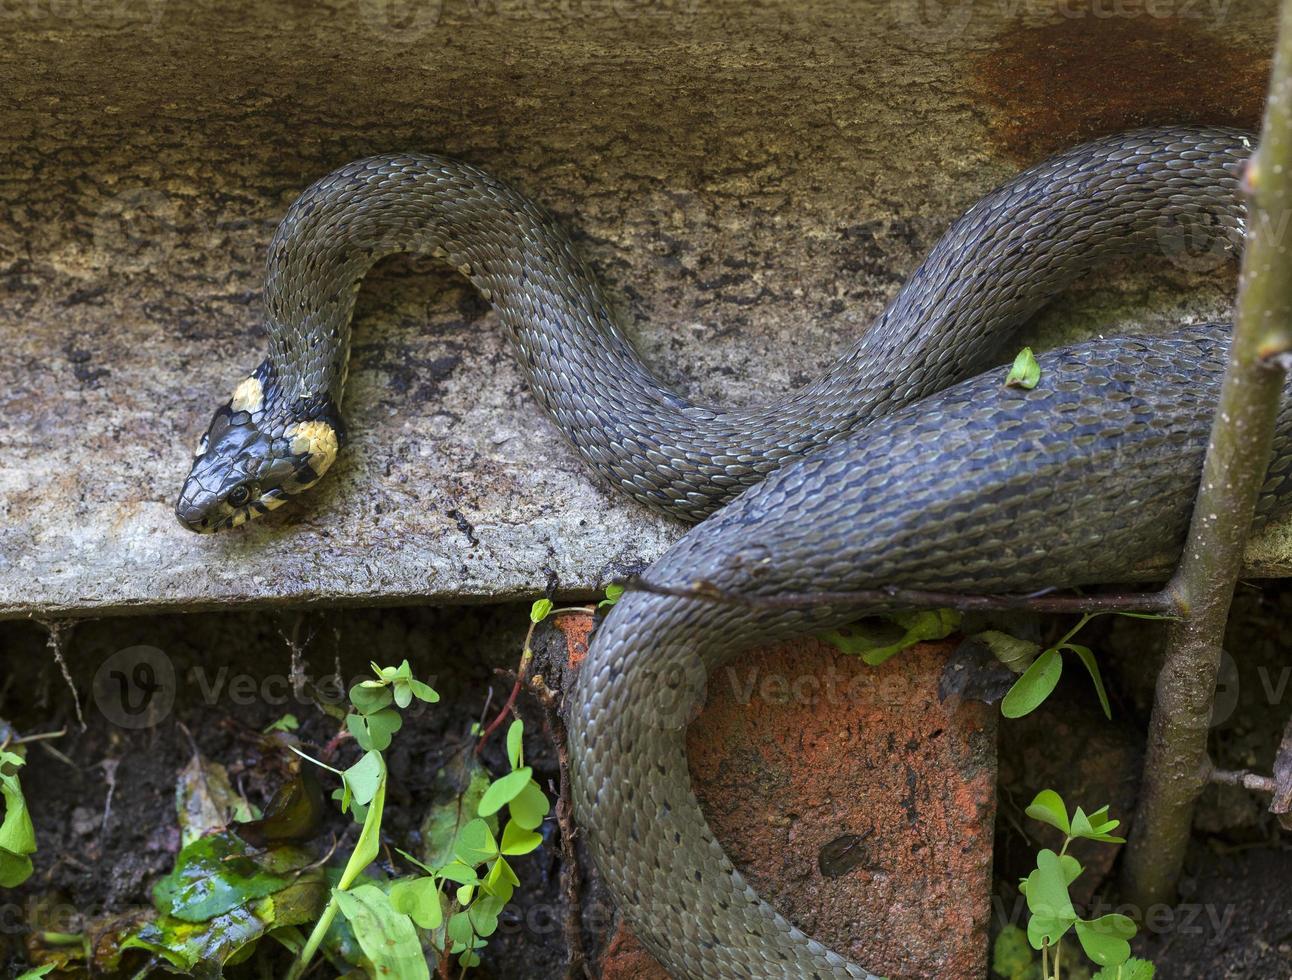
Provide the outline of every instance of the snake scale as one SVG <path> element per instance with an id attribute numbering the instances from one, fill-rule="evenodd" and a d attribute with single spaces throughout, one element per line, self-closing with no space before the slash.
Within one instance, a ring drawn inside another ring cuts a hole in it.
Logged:
<path id="1" fill-rule="evenodd" d="M 1227 352 L 1227 326 L 1200 323 L 1157 338 L 1102 339 L 1043 355 L 1041 381 L 1032 391 L 1003 386 L 1003 369 L 983 374 L 1014 330 L 1078 276 L 1111 257 L 1157 251 L 1180 224 L 1204 220 L 1231 251 L 1241 246 L 1245 216 L 1238 183 L 1252 140 L 1227 128 L 1177 127 L 1128 132 L 1071 149 L 1031 168 L 980 200 L 954 223 L 864 336 L 815 382 L 765 406 L 728 410 L 692 404 L 659 382 L 642 363 L 591 273 L 550 215 L 527 198 L 477 168 L 429 154 L 388 155 L 350 163 L 312 185 L 290 208 L 270 244 L 265 298 L 270 354 L 217 411 L 199 445 L 176 509 L 183 525 L 210 532 L 254 518 L 318 481 L 338 454 L 352 308 L 361 279 L 375 260 L 396 251 L 430 252 L 460 270 L 494 305 L 536 397 L 582 458 L 607 481 L 648 506 L 697 525 L 650 569 L 654 582 L 683 589 L 698 580 L 748 595 L 902 587 L 949 591 L 1006 592 L 1143 578 L 1181 549 Z M 742 650 L 845 622 L 856 609 L 771 610 L 633 591 L 620 601 L 595 634 L 568 713 L 575 809 L 603 876 L 636 933 L 676 977 L 809 979 L 872 976 L 798 931 L 746 886 L 709 830 L 690 787 L 682 735 L 711 670 Z M 1284 409 L 1257 516 L 1262 521 L 1292 506 L 1292 413 Z"/>

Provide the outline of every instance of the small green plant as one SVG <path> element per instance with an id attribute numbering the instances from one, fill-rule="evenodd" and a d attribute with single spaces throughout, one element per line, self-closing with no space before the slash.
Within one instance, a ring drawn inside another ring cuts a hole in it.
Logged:
<path id="1" fill-rule="evenodd" d="M 1008 718 L 1019 718 L 1032 712 L 1044 702 L 1057 686 L 1063 670 L 1062 654 L 1066 652 L 1076 655 L 1090 675 L 1102 708 L 1106 716 L 1111 719 L 1111 709 L 1097 660 L 1089 647 L 1071 641 L 1099 613 L 1087 613 L 1053 645 L 1041 652 L 1016 681 L 1001 703 L 1002 714 Z"/>
<path id="2" fill-rule="evenodd" d="M 31 876 L 33 867 L 30 855 L 36 851 L 35 831 L 19 779 L 18 771 L 25 763 L 24 756 L 18 751 L 12 751 L 0 748 L 0 790 L 4 803 L 3 819 L 0 823 L 0 888 L 15 888 Z"/>
<path id="3" fill-rule="evenodd" d="M 523 757 L 523 721 L 515 718 L 508 729 L 506 741 L 510 772 L 484 785 L 483 792 L 464 795 L 465 819 L 449 847 L 436 846 L 442 860 L 430 865 L 401 851 L 425 875 L 398 880 L 390 889 L 390 905 L 429 932 L 441 964 L 454 955 L 463 970 L 480 964 L 479 951 L 498 927 L 499 917 L 520 881 L 507 860 L 533 852 L 543 841 L 539 829 L 551 806 Z M 507 822 L 502 822 L 502 808 L 507 807 Z"/>
<path id="4" fill-rule="evenodd" d="M 1117 912 L 1086 920 L 1077 914 L 1069 893 L 1069 887 L 1084 871 L 1079 861 L 1067 852 L 1073 842 L 1080 839 L 1116 844 L 1124 843 L 1124 839 L 1113 835 L 1120 822 L 1109 817 L 1107 805 L 1087 815 L 1079 806 L 1070 816 L 1060 795 L 1050 789 L 1039 792 L 1026 811 L 1029 817 L 1059 830 L 1065 837 L 1059 852 L 1044 848 L 1037 854 L 1036 868 L 1019 884 L 1030 914 L 1025 935 L 1029 947 L 1041 953 L 1041 980 L 1062 980 L 1064 937 L 1072 930 L 1084 954 L 1101 969 L 1094 980 L 1151 980 L 1154 970 L 1152 963 L 1131 959 L 1129 941 L 1138 931 L 1132 919 Z M 1022 977 L 1032 970 L 1025 958 L 1020 929 L 1011 925 L 998 935 L 994 949 L 994 968 L 1001 976 Z"/>
<path id="5" fill-rule="evenodd" d="M 523 759 L 523 722 L 514 719 L 506 736 L 510 772 L 491 782 L 485 775 L 476 792 L 467 792 L 458 805 L 464 819 L 454 826 L 452 840 L 433 842 L 440 859 L 428 864 L 403 851 L 398 852 L 421 872 L 392 882 L 360 876 L 377 856 L 387 785 L 387 769 L 383 754 L 404 722 L 400 712 L 417 700 L 434 704 L 440 698 L 431 687 L 415 678 L 406 660 L 397 668 L 372 665 L 375 677 L 351 687 L 346 727 L 365 754 L 344 772 L 310 759 L 340 776 L 342 784 L 332 796 L 362 826 L 358 840 L 333 887 L 329 901 L 287 975 L 289 980 L 302 977 L 341 913 L 376 974 L 394 980 L 425 980 L 429 975 L 418 929 L 425 930 L 443 976 L 449 976 L 449 963 L 454 956 L 463 972 L 481 962 L 479 953 L 498 926 L 498 919 L 519 881 L 507 859 L 533 852 L 543 840 L 537 831 L 551 806 Z M 531 618 L 535 624 L 552 611 L 536 602 Z M 509 814 L 499 833 L 502 808 Z"/>
<path id="6" fill-rule="evenodd" d="M 961 621 L 961 614 L 951 609 L 935 609 L 893 613 L 879 618 L 880 622 L 876 623 L 870 618 L 839 629 L 834 629 L 818 634 L 819 638 L 847 655 L 860 657 L 868 666 L 879 666 L 897 654 L 921 642 L 945 638 L 958 629 Z"/>
<path id="7" fill-rule="evenodd" d="M 378 855 L 388 775 L 383 753 L 403 723 L 399 709 L 408 707 L 415 698 L 431 704 L 439 701 L 439 696 L 430 686 L 414 678 L 407 659 L 397 668 L 371 665 L 377 679 L 358 682 L 348 693 L 353 710 L 346 715 L 346 727 L 365 754 L 343 772 L 300 753 L 304 758 L 339 775 L 343 785 L 333 793 L 342 810 L 363 824 L 359 836 L 331 893 L 331 897 L 287 975 L 289 980 L 297 980 L 307 969 L 339 911 L 350 920 L 362 948 L 371 956 L 365 937 L 377 929 L 388 933 L 383 968 L 390 973 L 389 956 L 400 956 L 400 970 L 391 977 L 416 978 L 419 974 L 413 963 L 421 962 L 420 977 L 428 976 L 415 930 L 403 928 L 392 908 L 389 915 L 381 915 L 389 905 L 385 892 L 365 884 L 359 897 L 343 896 Z M 381 895 L 381 902 L 366 890 L 371 887 Z M 417 957 L 408 957 L 416 945 Z"/>
<path id="8" fill-rule="evenodd" d="M 1005 695 L 1001 705 L 1002 715 L 1011 719 L 1025 716 L 1038 708 L 1054 690 L 1062 674 L 1064 652 L 1074 654 L 1085 667 L 1090 676 L 1103 711 L 1108 718 L 1112 719 L 1112 711 L 1096 657 L 1089 647 L 1071 641 L 1093 619 L 1111 612 L 1100 611 L 1083 614 L 1079 621 L 1055 643 L 1038 654 Z M 989 632 L 980 635 L 1000 658 L 1007 647 L 1011 661 L 1020 659 L 1017 648 L 1021 644 L 1029 647 L 1028 656 L 1039 648 L 1039 644 L 1028 644 L 1003 634 Z M 1166 619 L 1171 617 L 1145 613 L 1117 612 L 1112 614 L 1141 619 Z"/>

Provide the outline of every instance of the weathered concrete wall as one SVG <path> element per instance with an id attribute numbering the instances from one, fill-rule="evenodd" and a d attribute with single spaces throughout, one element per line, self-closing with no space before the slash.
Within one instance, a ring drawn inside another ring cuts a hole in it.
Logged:
<path id="1" fill-rule="evenodd" d="M 554 575 L 567 590 L 590 589 L 628 564 L 655 557 L 680 531 L 595 485 L 531 403 L 488 309 L 461 280 L 426 260 L 390 261 L 373 274 L 362 293 L 348 410 L 354 445 L 312 500 L 237 534 L 200 539 L 178 528 L 169 512 L 194 439 L 217 400 L 263 355 L 259 303 L 265 245 L 286 204 L 311 180 L 352 157 L 397 148 L 436 150 L 481 164 L 554 208 L 625 305 L 649 362 L 692 397 L 744 402 L 800 384 L 865 327 L 949 221 L 988 187 L 1048 150 L 1124 126 L 1179 120 L 1256 124 L 1272 34 L 1272 3 L 1003 0 L 977 3 L 831 0 L 761 5 L 735 0 L 473 0 L 308 4 L 61 0 L 0 0 L 0 522 L 0 615 L 278 602 L 440 600 L 534 593 Z M 1124 330 L 1228 312 L 1233 275 L 1210 258 L 1208 241 L 1163 242 L 1167 260 L 1094 278 L 1035 329 L 1041 339 L 1094 330 Z M 1268 536 L 1251 553 L 1258 571 L 1292 569 Z"/>

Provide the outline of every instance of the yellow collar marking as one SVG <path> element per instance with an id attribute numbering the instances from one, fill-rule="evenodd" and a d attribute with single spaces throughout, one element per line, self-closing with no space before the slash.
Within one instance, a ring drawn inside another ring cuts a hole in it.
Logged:
<path id="1" fill-rule="evenodd" d="M 245 379 L 238 384 L 233 391 L 231 401 L 231 409 L 236 412 L 243 410 L 254 415 L 263 409 L 264 395 L 261 383 L 256 377 L 252 376 Z"/>

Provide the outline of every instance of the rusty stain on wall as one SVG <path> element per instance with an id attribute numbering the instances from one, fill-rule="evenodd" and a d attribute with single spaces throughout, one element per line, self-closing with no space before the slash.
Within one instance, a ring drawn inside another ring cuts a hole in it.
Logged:
<path id="1" fill-rule="evenodd" d="M 1225 36 L 1225 8 L 1214 4 L 1091 0 L 1082 4 L 1057 0 L 1044 23 L 1007 29 L 998 35 L 996 45 L 971 60 L 969 83 L 995 118 L 989 132 L 999 152 L 1023 164 L 1098 135 L 1140 126 L 1179 123 L 1204 123 L 1258 130 L 1270 66 L 1269 50 Z"/>

